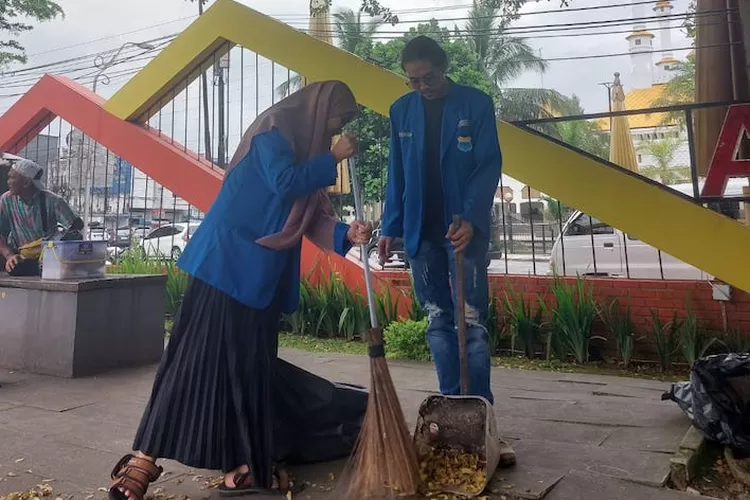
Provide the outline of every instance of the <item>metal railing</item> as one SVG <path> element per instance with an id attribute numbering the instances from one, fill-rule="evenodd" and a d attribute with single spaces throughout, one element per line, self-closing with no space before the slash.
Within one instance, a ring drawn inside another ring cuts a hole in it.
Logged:
<path id="1" fill-rule="evenodd" d="M 493 231 L 489 267 L 492 273 L 547 275 L 553 266 L 561 274 L 613 275 L 633 278 L 702 279 L 702 273 L 602 222 L 503 175 L 493 212 Z M 30 138 L 19 154 L 33 159 L 45 168 L 48 187 L 67 199 L 76 211 L 82 212 L 88 185 L 92 233 L 106 232 L 115 248 L 129 247 L 132 235 L 146 236 L 159 227 L 173 226 L 172 234 L 159 239 L 159 247 L 171 256 L 184 246 L 176 229 L 203 216 L 197 209 L 100 144 L 89 148 L 86 136 L 58 117 L 35 138 Z M 194 73 L 168 91 L 141 119 L 145 126 L 175 146 L 198 155 L 215 169 L 225 168 L 246 129 L 262 111 L 298 88 L 301 80 L 288 69 L 243 48 L 226 46 L 209 55 Z M 607 131 L 611 117 L 628 116 L 639 162 L 639 173 L 650 176 L 650 182 L 737 219 L 741 217 L 744 197 L 701 199 L 692 120 L 698 110 L 726 106 L 732 103 L 708 103 L 522 121 L 514 124 L 608 164 L 609 142 Z M 379 219 L 385 192 L 389 127 L 387 119 L 366 110 L 352 127 L 364 137 L 358 165 L 372 216 Z M 351 218 L 351 194 L 333 192 L 331 197 L 342 219 Z M 585 142 L 566 142 L 575 127 L 584 132 Z"/>

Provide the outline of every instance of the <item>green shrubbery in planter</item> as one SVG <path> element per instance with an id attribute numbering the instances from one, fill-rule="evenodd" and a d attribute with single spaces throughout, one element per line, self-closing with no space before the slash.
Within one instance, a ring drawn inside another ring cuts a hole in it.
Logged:
<path id="1" fill-rule="evenodd" d="M 165 312 L 170 317 L 174 317 L 179 310 L 188 284 L 188 274 L 179 269 L 171 260 L 160 257 L 154 259 L 150 258 L 141 251 L 132 251 L 127 251 L 119 258 L 116 266 L 112 266 L 108 271 L 113 274 L 143 275 L 152 274 L 167 274 Z"/>
<path id="2" fill-rule="evenodd" d="M 348 288 L 342 278 L 334 272 L 314 286 L 309 279 L 302 277 L 300 288 L 300 303 L 297 311 L 284 317 L 287 328 L 291 333 L 322 338 L 342 337 L 351 340 L 363 333 L 369 326 L 369 316 L 365 299 L 359 291 L 353 291 Z"/>
<path id="3" fill-rule="evenodd" d="M 540 302 L 532 313 L 532 305 L 531 301 L 527 301 L 523 294 L 515 291 L 513 287 L 509 285 L 509 290 L 505 293 L 502 301 L 503 309 L 507 323 L 508 330 L 511 340 L 511 354 L 515 353 L 516 342 L 519 342 L 527 358 L 531 359 L 535 357 L 536 347 L 540 337 L 543 325 L 543 308 Z"/>
<path id="4" fill-rule="evenodd" d="M 594 323 L 598 315 L 598 304 L 594 298 L 592 289 L 581 276 L 577 277 L 573 285 L 555 276 L 551 289 L 556 302 L 554 308 L 544 305 L 548 312 L 550 324 L 550 331 L 548 335 L 548 359 L 551 350 L 559 360 L 565 360 L 568 354 L 572 354 L 578 364 L 582 364 L 588 361 L 589 355 L 589 344 L 592 338 Z"/>
<path id="5" fill-rule="evenodd" d="M 614 337 L 616 342 L 618 355 L 622 362 L 624 367 L 628 368 L 632 359 L 634 350 L 634 327 L 630 308 L 629 304 L 623 311 L 618 299 L 614 299 L 607 305 L 602 307 L 599 312 L 603 322 Z"/>
<path id="6" fill-rule="evenodd" d="M 401 359 L 406 359 L 418 361 L 427 361 L 431 360 L 431 356 L 426 338 L 427 324 L 427 318 L 416 321 L 410 320 L 393 322 L 384 330 L 384 336 L 386 352 L 389 357 Z"/>

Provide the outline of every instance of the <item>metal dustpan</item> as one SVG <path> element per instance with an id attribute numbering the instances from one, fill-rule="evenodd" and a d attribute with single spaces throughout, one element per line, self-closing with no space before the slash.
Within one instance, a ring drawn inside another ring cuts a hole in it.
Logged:
<path id="1" fill-rule="evenodd" d="M 422 471 L 422 477 L 430 493 L 446 493 L 471 497 L 479 495 L 485 490 L 499 464 L 501 440 L 498 435 L 493 407 L 486 398 L 470 395 L 466 338 L 464 275 L 464 257 L 462 253 L 456 253 L 456 287 L 455 294 L 458 305 L 458 330 L 461 388 L 461 396 L 431 396 L 424 400 L 419 409 L 416 428 L 413 439 Z M 454 216 L 453 225 L 460 224 L 460 217 Z"/>

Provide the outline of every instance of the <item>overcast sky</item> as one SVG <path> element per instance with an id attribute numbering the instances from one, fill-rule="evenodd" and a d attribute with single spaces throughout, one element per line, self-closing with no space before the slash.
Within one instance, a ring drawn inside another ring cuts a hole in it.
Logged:
<path id="1" fill-rule="evenodd" d="M 59 0 L 66 12 L 66 18 L 39 25 L 33 32 L 21 35 L 20 42 L 27 47 L 29 58 L 28 67 L 112 49 L 127 41 L 148 40 L 178 32 L 195 19 L 196 5 L 185 0 Z M 614 54 L 627 52 L 626 32 L 632 27 L 627 25 L 577 31 L 605 33 L 591 36 L 565 36 L 566 32 L 536 32 L 527 37 L 544 58 L 550 59 L 548 71 L 544 74 L 525 74 L 517 81 L 515 86 L 552 88 L 566 95 L 578 94 L 587 113 L 603 111 L 607 108 L 607 95 L 600 83 L 612 80 L 614 72 L 621 71 L 626 87 L 630 70 L 629 56 L 591 58 L 590 56 Z M 626 20 L 633 17 L 632 6 L 569 12 L 558 8 L 558 0 L 541 0 L 527 5 L 515 27 L 531 26 L 616 19 Z M 408 28 L 410 22 L 426 21 L 432 17 L 442 20 L 446 26 L 462 25 L 467 9 L 467 0 L 384 0 L 384 4 L 397 11 L 402 22 L 395 27 L 385 26 L 384 31 L 400 31 Z M 240 0 L 245 4 L 299 28 L 306 28 L 307 0 Z M 22 91 L 41 73 L 32 71 L 25 80 L 11 76 L 0 79 L 0 111 L 7 109 Z M 572 8 L 628 4 L 628 0 L 572 0 Z M 109 96 L 128 79 L 122 75 L 109 85 L 99 87 L 99 93 Z M 673 48 L 687 47 L 689 43 L 680 29 L 671 30 Z M 334 7 L 358 7 L 358 0 L 335 0 Z M 689 0 L 674 0 L 675 13 L 685 12 Z M 676 58 L 684 58 L 689 51 L 675 50 Z M 93 64 L 93 56 L 73 65 Z M 554 59 L 579 57 L 583 59 L 558 61 Z M 24 67 L 16 64 L 10 71 Z M 646 15 L 654 14 L 648 7 Z M 672 21 L 676 27 L 680 21 Z"/>

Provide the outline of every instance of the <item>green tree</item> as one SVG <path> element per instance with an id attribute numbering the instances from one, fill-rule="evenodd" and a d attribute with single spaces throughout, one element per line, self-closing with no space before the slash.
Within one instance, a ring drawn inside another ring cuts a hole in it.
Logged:
<path id="1" fill-rule="evenodd" d="M 476 55 L 464 38 L 455 36 L 446 28 L 439 26 L 436 19 L 412 28 L 403 37 L 383 43 L 378 42 L 371 45 L 359 45 L 367 48 L 366 52 L 360 55 L 380 66 L 402 75 L 406 86 L 406 78 L 400 63 L 401 52 L 408 41 L 419 35 L 428 35 L 437 41 L 447 53 L 450 64 L 448 76 L 459 84 L 474 86 L 497 98 L 496 87 L 477 63 Z M 368 202 L 382 201 L 383 189 L 386 179 L 386 168 L 388 159 L 389 123 L 387 118 L 368 109 L 363 109 L 360 117 L 353 126 L 360 139 L 360 160 L 358 164 L 366 198 Z"/>
<path id="2" fill-rule="evenodd" d="M 553 90 L 529 88 L 508 88 L 508 84 L 527 71 L 543 74 L 547 68 L 547 63 L 539 57 L 525 39 L 506 35 L 505 30 L 510 23 L 503 17 L 499 8 L 475 0 L 464 28 L 464 38 L 476 56 L 476 68 L 483 72 L 495 87 L 498 117 L 508 121 L 549 118 L 564 105 L 564 96 Z M 539 127 L 546 133 L 554 133 L 554 126 Z"/>
<path id="3" fill-rule="evenodd" d="M 30 31 L 34 28 L 28 21 L 46 22 L 64 16 L 64 11 L 58 3 L 50 0 L 0 0 L 0 50 L 0 69 L 12 63 L 26 64 L 27 60 L 26 49 L 15 39 L 22 33 Z"/>
<path id="4" fill-rule="evenodd" d="M 351 9 L 343 8 L 338 10 L 332 15 L 334 34 L 340 48 L 361 57 L 365 56 L 371 51 L 373 43 L 373 37 L 379 27 L 384 24 L 383 19 L 370 17 L 363 20 L 361 11 L 355 12 Z M 301 88 L 303 79 L 301 75 L 294 75 L 288 80 L 277 86 L 276 92 L 280 99 Z"/>
<path id="5" fill-rule="evenodd" d="M 653 164 L 638 169 L 639 173 L 654 180 L 658 181 L 666 185 L 670 185 L 682 182 L 689 182 L 690 178 L 690 166 L 676 164 L 675 158 L 678 150 L 682 143 L 681 139 L 673 138 L 664 138 L 666 139 L 655 140 L 642 143 L 639 147 L 639 151 L 649 154 L 653 159 Z"/>
<path id="6" fill-rule="evenodd" d="M 564 142 L 605 160 L 609 159 L 610 145 L 610 141 L 609 137 L 595 122 L 586 120 L 557 122 L 555 125 L 557 136 Z M 561 115 L 566 116 L 583 115 L 585 112 L 581 105 L 578 97 L 574 95 L 569 98 L 565 98 L 563 104 L 560 109 Z"/>

